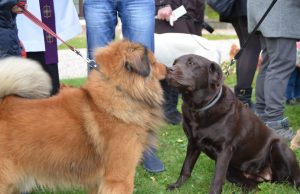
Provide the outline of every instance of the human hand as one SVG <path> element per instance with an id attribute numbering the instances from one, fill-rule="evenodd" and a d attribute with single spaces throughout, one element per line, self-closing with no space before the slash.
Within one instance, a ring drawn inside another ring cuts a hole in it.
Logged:
<path id="1" fill-rule="evenodd" d="M 22 13 L 23 10 L 17 5 L 16 5 L 12 7 L 11 11 L 16 14 L 18 14 Z"/>
<path id="2" fill-rule="evenodd" d="M 164 7 L 159 9 L 157 15 L 157 17 L 156 18 L 160 20 L 164 20 L 169 21 L 170 19 L 171 14 L 172 16 L 172 9 L 170 5 L 168 5 Z"/>
<path id="3" fill-rule="evenodd" d="M 27 6 L 27 1 L 25 0 L 21 0 L 16 4 L 18 5 L 12 6 L 14 7 L 10 10 L 14 13 L 17 14 L 21 14 L 23 11 L 22 7 L 26 8 Z"/>

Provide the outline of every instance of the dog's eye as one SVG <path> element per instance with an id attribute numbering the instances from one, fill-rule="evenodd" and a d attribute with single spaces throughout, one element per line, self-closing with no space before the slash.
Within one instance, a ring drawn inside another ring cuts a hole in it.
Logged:
<path id="1" fill-rule="evenodd" d="M 191 61 L 188 61 L 188 65 L 191 66 L 195 64 Z"/>
<path id="2" fill-rule="evenodd" d="M 134 71 L 133 70 L 131 66 L 127 61 L 125 64 L 125 68 L 130 72 Z"/>

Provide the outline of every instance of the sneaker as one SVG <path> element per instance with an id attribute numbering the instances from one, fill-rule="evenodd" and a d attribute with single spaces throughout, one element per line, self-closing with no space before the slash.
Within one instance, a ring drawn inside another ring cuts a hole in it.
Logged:
<path id="1" fill-rule="evenodd" d="M 161 172 L 165 170 L 165 168 L 163 164 L 156 155 L 154 149 L 150 150 L 148 150 L 144 153 L 143 164 L 144 168 L 149 172 L 153 173 L 157 173 Z"/>
<path id="2" fill-rule="evenodd" d="M 287 100 L 286 99 L 286 104 L 288 105 L 292 105 L 290 106 L 295 105 L 297 104 L 297 102 L 296 98 L 292 98 Z"/>
<path id="3" fill-rule="evenodd" d="M 180 112 L 176 111 L 177 112 L 167 113 L 166 114 L 166 119 L 169 124 L 176 125 L 180 124 L 182 120 L 182 114 Z"/>
<path id="4" fill-rule="evenodd" d="M 253 113 L 258 117 L 259 117 L 262 122 L 266 123 L 267 119 L 267 117 L 265 113 L 263 113 L 257 112 L 257 110 Z"/>
<path id="5" fill-rule="evenodd" d="M 266 126 L 270 128 L 277 134 L 283 138 L 287 141 L 291 141 L 295 135 L 292 129 L 289 124 L 288 119 L 289 118 L 283 118 L 285 119 L 274 121 L 270 121 L 266 122 Z"/>

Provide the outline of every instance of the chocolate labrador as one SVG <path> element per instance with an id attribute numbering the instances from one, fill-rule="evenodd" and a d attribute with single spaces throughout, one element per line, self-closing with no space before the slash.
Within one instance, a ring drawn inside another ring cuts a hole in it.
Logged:
<path id="1" fill-rule="evenodd" d="M 289 182 L 298 188 L 300 185 L 300 170 L 295 155 L 285 142 L 270 129 L 248 108 L 243 105 L 235 96 L 231 89 L 223 84 L 223 76 L 221 68 L 215 63 L 205 58 L 195 55 L 185 55 L 176 59 L 167 76 L 167 79 L 170 85 L 179 89 L 182 94 L 183 129 L 188 139 L 188 144 L 186 156 L 180 175 L 176 183 L 169 185 L 170 190 L 180 187 L 190 176 L 194 166 L 201 152 L 204 152 L 207 156 L 216 161 L 215 170 L 210 189 L 211 194 L 221 193 L 223 185 L 226 179 L 231 182 L 248 189 L 255 188 L 257 184 L 264 181 L 279 182 Z"/>

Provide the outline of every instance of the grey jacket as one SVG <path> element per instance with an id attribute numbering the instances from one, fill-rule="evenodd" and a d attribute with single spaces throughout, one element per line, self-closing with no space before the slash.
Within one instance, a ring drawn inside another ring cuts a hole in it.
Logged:
<path id="1" fill-rule="evenodd" d="M 278 37 L 287 38 L 300 39 L 300 0 L 278 0 L 274 6 L 260 26 L 258 30 L 266 37 L 270 38 L 274 38 Z M 248 0 L 248 31 L 251 32 L 259 21 L 273 0 Z"/>
<path id="2" fill-rule="evenodd" d="M 227 22 L 231 23 L 238 18 L 243 17 L 247 17 L 247 0 L 235 0 L 235 2 L 232 9 L 232 13 L 229 16 L 225 17 L 224 16 L 220 14 L 220 21 L 223 22 Z M 221 1 L 223 0 L 219 0 Z"/>

